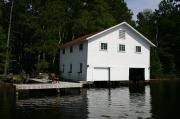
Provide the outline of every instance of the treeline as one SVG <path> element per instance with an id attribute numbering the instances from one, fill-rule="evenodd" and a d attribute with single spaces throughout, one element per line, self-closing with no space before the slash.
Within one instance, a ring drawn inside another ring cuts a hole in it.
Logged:
<path id="1" fill-rule="evenodd" d="M 24 71 L 27 73 L 31 73 L 37 71 L 44 71 L 53 72 L 58 71 L 59 66 L 59 50 L 58 46 L 68 41 L 85 34 L 92 32 L 97 32 L 117 24 L 121 22 L 125 21 L 135 27 L 157 45 L 157 48 L 153 48 L 151 54 L 151 69 L 152 77 L 160 77 L 166 74 L 174 74 L 180 72 L 180 58 L 179 54 L 180 46 L 180 14 L 177 0 L 176 1 L 170 0 L 164 0 L 159 4 L 159 9 L 154 12 L 150 10 L 146 10 L 138 14 L 138 17 L 136 23 L 132 20 L 132 12 L 128 8 L 124 0 L 50 0 L 14 0 L 14 5 L 12 15 L 12 25 L 11 27 L 9 55 L 10 59 L 9 68 L 9 72 L 20 73 Z M 0 73 L 3 73 L 6 53 L 6 45 L 9 20 L 10 8 L 12 4 L 12 0 L 1 0 L 0 3 Z"/>
<path id="2" fill-rule="evenodd" d="M 114 1 L 106 0 L 43 0 L 14 0 L 14 5 L 12 15 L 12 24 L 10 38 L 10 49 L 9 47 L 10 55 L 9 72 L 19 73 L 23 71 L 30 73 L 36 71 L 58 71 L 59 65 L 59 61 L 58 45 L 90 32 L 97 32 L 119 23 L 123 21 L 126 21 L 133 24 L 132 20 L 132 13 L 127 7 L 126 3 L 122 0 L 112 0 Z M 1 0 L 0 3 L 0 49 L 1 53 L 0 58 L 0 72 L 3 73 L 4 62 L 5 58 L 5 54 L 8 26 L 9 20 L 10 8 L 12 4 L 12 0 L 7 1 Z"/>
<path id="3" fill-rule="evenodd" d="M 162 77 L 170 75 L 175 75 L 180 73 L 180 3 L 177 1 L 180 1 L 180 0 L 164 0 L 159 4 L 159 8 L 153 12 L 152 10 L 145 10 L 137 15 L 137 29 L 147 37 L 153 41 L 153 43 L 155 43 L 157 47 L 151 50 L 151 77 L 153 78 Z"/>

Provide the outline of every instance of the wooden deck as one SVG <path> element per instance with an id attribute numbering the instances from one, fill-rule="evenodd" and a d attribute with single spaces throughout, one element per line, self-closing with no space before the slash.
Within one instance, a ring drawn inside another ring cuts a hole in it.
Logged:
<path id="1" fill-rule="evenodd" d="M 73 88 L 82 88 L 83 86 L 83 84 L 81 83 L 64 82 L 60 81 L 62 82 L 51 83 L 47 83 L 35 84 L 14 84 L 14 85 L 17 91 L 18 90 L 26 90 L 41 89 L 58 89 Z"/>

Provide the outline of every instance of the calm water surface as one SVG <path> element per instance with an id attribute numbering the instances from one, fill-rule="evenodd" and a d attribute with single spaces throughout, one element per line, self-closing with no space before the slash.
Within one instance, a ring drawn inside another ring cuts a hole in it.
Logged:
<path id="1" fill-rule="evenodd" d="M 28 98 L 16 100 L 16 95 L 15 97 L 13 87 L 0 84 L 0 119 L 122 119 L 180 119 L 180 82 L 174 81 L 164 81 L 162 82 L 158 82 L 154 83 L 149 86 L 137 86 L 123 87 L 107 89 L 103 88 L 83 90 L 82 94 L 75 95 L 57 96 L 58 95 L 50 96 L 45 96 L 33 97 L 29 96 Z"/>

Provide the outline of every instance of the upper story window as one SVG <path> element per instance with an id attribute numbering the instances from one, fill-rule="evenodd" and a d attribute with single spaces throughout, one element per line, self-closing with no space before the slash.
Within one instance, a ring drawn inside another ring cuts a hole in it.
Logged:
<path id="1" fill-rule="evenodd" d="M 106 43 L 101 43 L 101 48 L 100 46 L 101 50 L 107 50 L 108 46 L 108 44 Z"/>
<path id="2" fill-rule="evenodd" d="M 136 46 L 136 53 L 141 53 L 141 46 Z"/>
<path id="3" fill-rule="evenodd" d="M 65 54 L 65 47 L 62 51 L 62 54 Z"/>
<path id="4" fill-rule="evenodd" d="M 74 52 L 73 51 L 73 46 L 70 46 L 70 53 Z"/>
<path id="5" fill-rule="evenodd" d="M 119 39 L 125 39 L 125 30 L 119 30 Z"/>
<path id="6" fill-rule="evenodd" d="M 123 44 L 119 44 L 119 51 L 121 52 L 125 52 L 125 45 Z"/>
<path id="7" fill-rule="evenodd" d="M 79 44 L 79 51 L 82 51 L 83 49 L 83 44 L 81 44 L 83 43 Z"/>

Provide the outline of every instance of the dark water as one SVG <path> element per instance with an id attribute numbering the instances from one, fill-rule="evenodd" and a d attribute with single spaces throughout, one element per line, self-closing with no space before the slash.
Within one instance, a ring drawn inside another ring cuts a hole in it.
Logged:
<path id="1" fill-rule="evenodd" d="M 24 99 L 20 99 L 16 100 L 13 89 L 9 86 L 4 85 L 0 83 L 0 119 L 119 119 L 123 118 L 128 119 L 180 119 L 180 82 L 174 81 L 164 81 L 162 82 L 158 82 L 154 83 L 149 86 L 138 86 L 122 87 L 110 89 L 104 89 L 106 88 L 98 89 L 91 89 L 83 90 L 82 94 L 75 95 L 57 96 L 58 95 L 50 96 L 41 96 L 37 98 L 31 97 Z"/>

